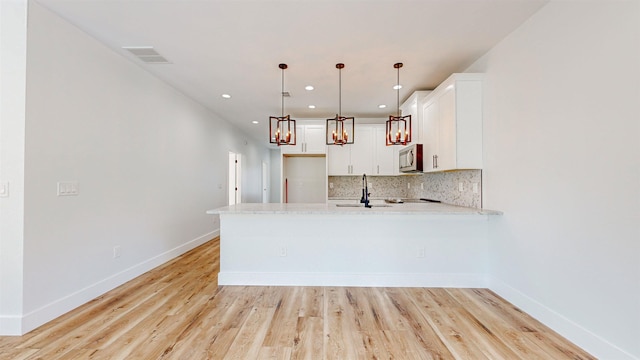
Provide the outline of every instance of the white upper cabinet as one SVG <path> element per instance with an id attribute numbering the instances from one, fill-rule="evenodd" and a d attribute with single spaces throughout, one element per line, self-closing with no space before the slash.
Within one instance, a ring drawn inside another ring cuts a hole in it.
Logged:
<path id="1" fill-rule="evenodd" d="M 354 145 L 328 145 L 327 148 L 327 167 L 328 175 L 332 176 L 352 175 L 351 158 L 351 147 Z"/>
<path id="2" fill-rule="evenodd" d="M 423 172 L 428 172 L 436 170 L 435 157 L 438 152 L 439 138 L 438 129 L 439 115 L 438 117 L 439 105 L 438 101 L 429 101 L 423 105 L 423 113 L 424 115 L 422 139 L 423 143 Z"/>
<path id="3" fill-rule="evenodd" d="M 396 175 L 399 173 L 398 168 L 398 151 L 397 153 L 398 146 L 386 146 L 386 129 L 385 125 L 373 125 L 373 147 L 375 151 L 373 164 L 372 175 Z"/>
<path id="4" fill-rule="evenodd" d="M 329 145 L 327 151 L 328 171 L 328 175 L 336 176 L 347 175 L 360 175 L 365 173 L 370 174 L 373 166 L 371 154 L 372 150 L 372 128 L 367 125 L 359 125 L 355 125 L 354 143 L 346 145 Z"/>
<path id="5" fill-rule="evenodd" d="M 373 162 L 372 151 L 373 153 L 373 145 L 372 136 L 373 130 L 371 126 L 367 125 L 360 125 L 355 127 L 355 132 L 354 143 L 350 147 L 351 151 L 350 155 L 351 169 L 351 174 L 357 175 L 368 174 L 372 174 Z"/>
<path id="6" fill-rule="evenodd" d="M 422 126 L 423 128 L 423 103 L 426 96 L 432 92 L 430 91 L 415 91 L 400 107 L 402 116 L 411 115 L 411 120 L 412 144 L 419 144 L 423 143 L 422 135 L 423 133 Z"/>
<path id="7" fill-rule="evenodd" d="M 423 106 L 423 117 L 422 132 L 424 168 L 424 172 L 443 171 L 459 169 L 482 169 L 482 74 L 466 73 L 452 75 L 425 98 Z"/>
<path id="8" fill-rule="evenodd" d="M 380 124 L 364 124 L 355 126 L 355 131 L 354 144 L 339 146 L 328 146 L 327 154 L 328 168 L 328 175 L 332 176 L 353 175 L 397 175 L 397 153 L 394 146 L 385 146 L 385 126 Z"/>
<path id="9" fill-rule="evenodd" d="M 325 154 L 326 152 L 325 125 L 308 124 L 296 125 L 296 135 L 297 137 L 295 146 L 282 146 L 281 149 L 283 154 Z"/>

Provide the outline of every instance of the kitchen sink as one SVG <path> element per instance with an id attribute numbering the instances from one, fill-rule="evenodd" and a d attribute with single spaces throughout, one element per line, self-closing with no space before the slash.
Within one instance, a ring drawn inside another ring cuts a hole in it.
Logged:
<path id="1" fill-rule="evenodd" d="M 341 204 L 336 204 L 336 207 L 364 207 L 364 204 L 362 203 L 345 203 Z M 391 205 L 387 204 L 370 204 L 371 207 L 391 207 Z"/>

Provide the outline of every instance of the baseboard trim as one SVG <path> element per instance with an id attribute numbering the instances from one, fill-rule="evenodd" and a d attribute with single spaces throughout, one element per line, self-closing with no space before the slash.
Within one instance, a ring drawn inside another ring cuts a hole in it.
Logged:
<path id="1" fill-rule="evenodd" d="M 280 272 L 245 272 L 221 271 L 218 276 L 218 284 L 223 285 L 279 286 L 342 286 L 365 287 L 453 287 L 476 288 L 487 288 L 487 282 L 484 274 L 468 273 L 451 273 L 447 274 L 417 273 L 351 273 L 347 274 L 341 273 L 302 273 Z"/>
<path id="2" fill-rule="evenodd" d="M 190 250 L 207 242 L 215 237 L 219 236 L 220 231 L 218 229 L 180 245 L 172 249 L 148 259 L 98 282 L 68 295 L 24 315 L 21 320 L 20 333 L 14 335 L 22 335 L 42 325 L 115 288 L 157 267 Z M 0 319 L 1 324 L 5 319 Z M 7 321 L 16 319 L 6 319 Z M 15 327 L 14 323 L 11 327 Z"/>
<path id="3" fill-rule="evenodd" d="M 498 279 L 492 277 L 488 279 L 489 285 L 489 289 L 491 290 L 563 336 L 595 357 L 602 359 L 629 360 L 638 360 L 638 358 L 626 352 L 593 333 L 570 320 L 520 291 L 512 287 Z"/>

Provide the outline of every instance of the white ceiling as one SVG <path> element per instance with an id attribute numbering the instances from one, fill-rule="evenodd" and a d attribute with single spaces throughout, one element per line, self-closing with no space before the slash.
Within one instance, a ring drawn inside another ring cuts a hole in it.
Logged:
<path id="1" fill-rule="evenodd" d="M 543 6 L 548 0 L 296 0 L 154 0 L 36 0 L 41 4 L 202 104 L 221 117 L 233 123 L 259 141 L 268 145 L 268 117 L 281 115 L 281 71 L 277 64 L 286 62 L 289 66 L 285 73 L 285 90 L 292 94 L 285 102 L 285 112 L 296 119 L 333 117 L 338 111 L 338 71 L 334 65 L 340 61 L 345 64 L 342 74 L 342 115 L 356 117 L 356 121 L 366 118 L 385 118 L 396 112 L 396 71 L 392 65 L 397 62 L 405 63 L 400 73 L 400 102 L 414 91 L 432 89 L 453 72 L 461 72 Z M 172 64 L 146 65 L 121 48 L 124 46 L 152 46 Z M 305 85 L 314 85 L 315 91 L 304 91 Z M 222 93 L 232 94 L 232 99 L 222 99 Z M 387 109 L 379 109 L 378 104 L 387 104 Z M 307 109 L 310 104 L 316 105 L 316 110 Z"/>

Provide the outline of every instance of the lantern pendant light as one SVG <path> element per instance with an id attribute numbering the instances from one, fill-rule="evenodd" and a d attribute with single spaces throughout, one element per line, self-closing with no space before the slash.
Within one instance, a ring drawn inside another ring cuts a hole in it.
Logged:
<path id="1" fill-rule="evenodd" d="M 345 65 L 343 63 L 339 63 L 335 65 L 339 72 L 339 110 L 334 119 L 326 119 L 326 145 L 337 145 L 354 144 L 354 117 L 345 117 L 341 115 L 341 72 Z"/>
<path id="2" fill-rule="evenodd" d="M 285 95 L 284 86 L 284 70 L 288 68 L 287 64 L 282 63 L 278 65 L 282 71 L 281 80 L 281 116 L 279 117 L 270 116 L 269 121 L 269 133 L 270 143 L 280 146 L 285 145 L 296 145 L 296 120 L 290 119 L 289 115 L 284 116 L 284 99 Z"/>
<path id="3" fill-rule="evenodd" d="M 405 145 L 411 141 L 411 115 L 404 116 L 400 116 L 399 92 L 400 88 L 399 76 L 400 68 L 404 65 L 401 63 L 397 63 L 393 65 L 397 72 L 397 83 L 396 87 L 397 93 L 397 116 L 390 115 L 388 120 L 386 122 L 386 145 Z"/>

